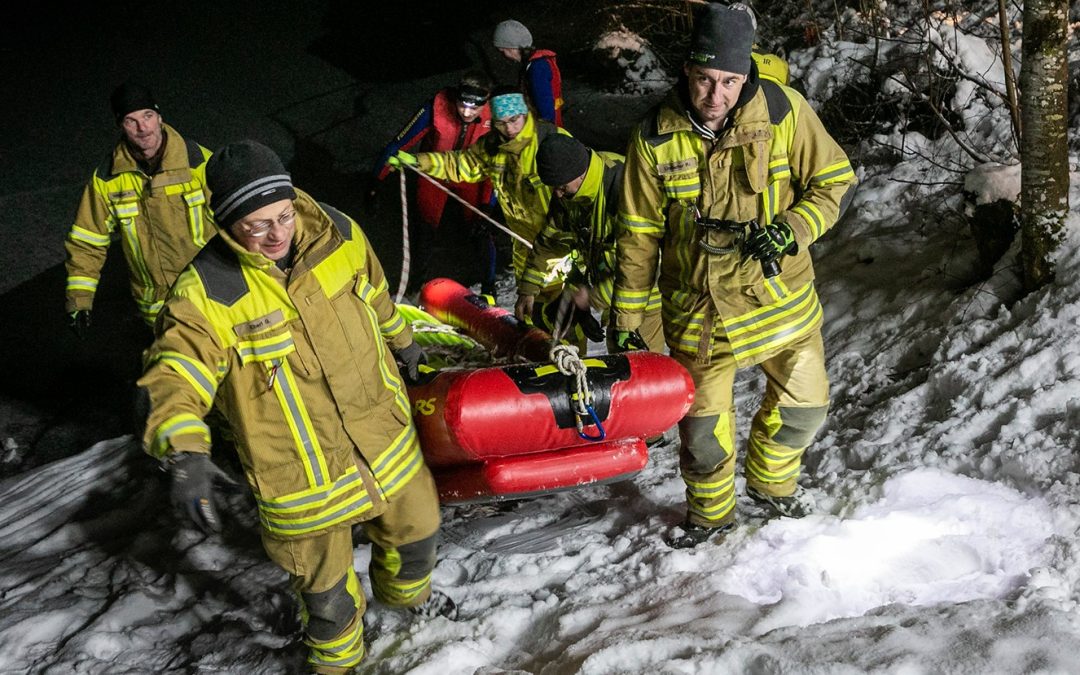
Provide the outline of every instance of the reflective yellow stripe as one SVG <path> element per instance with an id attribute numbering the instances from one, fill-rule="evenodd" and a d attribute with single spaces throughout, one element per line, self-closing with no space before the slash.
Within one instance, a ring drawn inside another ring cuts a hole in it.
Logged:
<path id="1" fill-rule="evenodd" d="M 306 407 L 297 394 L 296 383 L 288 361 L 283 359 L 276 359 L 268 364 L 268 381 L 276 394 L 291 431 L 306 472 L 309 485 L 315 487 L 325 485 L 329 479 L 324 455 L 319 441 L 315 433 Z"/>
<path id="2" fill-rule="evenodd" d="M 383 338 L 388 340 L 403 332 L 406 326 L 404 319 L 396 309 L 390 319 L 379 324 L 380 331 Z"/>
<path id="3" fill-rule="evenodd" d="M 212 404 L 216 391 L 216 381 L 205 365 L 198 361 L 178 352 L 166 351 L 160 354 L 158 359 L 184 378 L 195 390 L 199 394 L 205 405 L 209 408 Z"/>
<path id="4" fill-rule="evenodd" d="M 663 235 L 663 221 L 658 221 L 622 213 L 620 213 L 618 220 L 623 229 L 636 234 L 659 235 Z"/>
<path id="5" fill-rule="evenodd" d="M 256 361 L 263 361 L 276 358 L 280 359 L 295 351 L 295 345 L 291 333 L 284 334 L 260 339 L 248 340 L 238 340 L 235 346 L 242 363 L 246 364 Z"/>
<path id="6" fill-rule="evenodd" d="M 76 241 L 81 241 L 97 247 L 105 247 L 109 245 L 110 239 L 109 235 L 104 235 L 94 232 L 85 229 L 74 225 L 69 233 L 69 239 Z"/>
<path id="7" fill-rule="evenodd" d="M 810 179 L 810 184 L 819 186 L 852 179 L 855 175 L 849 161 L 842 161 L 826 167 L 821 170 Z"/>
<path id="8" fill-rule="evenodd" d="M 205 229 L 202 206 L 206 203 L 205 195 L 201 189 L 195 192 L 184 194 L 183 198 L 187 205 L 188 209 L 188 217 L 190 233 L 195 244 L 200 247 L 204 246 L 206 242 L 205 237 Z"/>
<path id="9" fill-rule="evenodd" d="M 189 434 L 198 434 L 209 447 L 211 441 L 209 427 L 196 415 L 188 413 L 183 413 L 168 418 L 159 426 L 152 439 L 151 454 L 159 459 L 171 450 L 171 439 L 175 436 Z"/>
<path id="10" fill-rule="evenodd" d="M 98 285 L 98 280 L 90 277 L 78 276 L 70 276 L 67 278 L 66 291 L 84 291 L 92 293 L 96 292 Z"/>
<path id="11" fill-rule="evenodd" d="M 735 358 L 744 359 L 788 343 L 809 332 L 821 319 L 823 311 L 811 283 L 778 305 L 771 305 L 739 318 L 730 324 L 725 322 L 725 327 L 737 325 L 736 329 L 728 329 L 728 335 Z"/>
<path id="12" fill-rule="evenodd" d="M 824 234 L 825 228 L 824 217 L 819 208 L 814 204 L 807 202 L 802 202 L 790 208 L 790 210 L 804 218 L 810 227 L 811 233 L 814 240 L 818 239 Z"/>

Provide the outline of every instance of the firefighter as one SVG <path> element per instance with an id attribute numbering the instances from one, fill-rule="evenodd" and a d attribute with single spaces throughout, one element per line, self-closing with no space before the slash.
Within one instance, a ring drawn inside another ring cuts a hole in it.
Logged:
<path id="1" fill-rule="evenodd" d="M 383 180 L 391 170 L 386 162 L 400 150 L 410 151 L 414 148 L 427 152 L 440 152 L 462 150 L 472 145 L 491 130 L 491 119 L 488 101 L 493 86 L 489 78 L 478 72 L 465 73 L 456 86 L 443 88 L 436 93 L 432 100 L 415 113 L 408 123 L 383 150 L 372 168 L 368 199 L 374 199 L 377 184 Z M 476 213 L 452 201 L 447 209 L 448 194 L 422 178 L 416 185 L 416 198 L 419 221 L 411 239 L 415 274 L 410 280 L 408 292 L 413 294 L 428 277 L 436 234 L 457 223 L 466 225 L 477 240 L 481 288 L 483 293 L 494 295 L 496 270 L 495 247 L 493 236 Z M 465 202 L 485 212 L 490 211 L 492 196 L 490 182 L 486 180 L 478 183 L 448 183 L 447 188 Z"/>
<path id="2" fill-rule="evenodd" d="M 528 100 L 540 119 L 550 122 L 559 127 L 563 126 L 562 113 L 563 107 L 561 74 L 558 66 L 555 52 L 544 49 L 536 49 L 533 45 L 533 37 L 527 27 L 515 20 L 506 20 L 497 25 L 493 34 L 493 44 L 505 58 L 520 64 L 519 79 L 519 88 L 527 94 Z"/>
<path id="3" fill-rule="evenodd" d="M 546 224 L 551 197 L 551 189 L 540 180 L 536 172 L 536 152 L 541 141 L 550 136 L 569 133 L 548 122 L 536 119 L 528 108 L 523 94 L 514 88 L 496 88 L 491 100 L 494 133 L 484 137 L 477 143 L 463 151 L 420 153 L 415 155 L 402 151 L 387 161 L 392 167 L 408 164 L 433 177 L 454 182 L 470 182 L 491 181 L 496 199 L 508 229 L 531 244 Z M 541 269 L 539 298 L 543 303 L 553 301 L 561 289 L 566 270 L 569 247 L 568 243 L 537 264 Z M 520 241 L 514 241 L 512 256 L 516 284 L 521 284 L 529 248 Z"/>
<path id="4" fill-rule="evenodd" d="M 143 447 L 171 473 L 171 502 L 207 533 L 222 529 L 213 490 L 224 474 L 212 460 L 206 417 L 212 403 L 229 423 L 241 466 L 258 505 L 262 543 L 271 560 L 287 572 L 300 603 L 310 668 L 319 673 L 346 673 L 363 659 L 364 592 L 353 568 L 352 524 L 360 524 L 372 544 L 370 580 L 375 599 L 426 616 L 454 616 L 457 608 L 447 595 L 430 589 L 440 518 L 434 482 L 420 450 L 403 378 L 416 378 L 424 356 L 389 295 L 381 265 L 362 230 L 351 218 L 295 189 L 277 154 L 259 143 L 246 141 L 225 146 L 208 162 L 206 174 L 213 196 L 211 206 L 221 231 L 181 273 L 161 312 L 156 339 L 144 356 L 146 369 L 138 384 L 146 412 Z"/>
<path id="5" fill-rule="evenodd" d="M 663 299 L 664 335 L 672 355 L 690 371 L 698 390 L 692 406 L 680 426 L 680 464 L 688 505 L 686 520 L 666 536 L 669 546 L 694 547 L 734 525 L 736 447 L 733 385 L 737 369 L 758 365 L 765 378 L 765 394 L 750 427 L 745 465 L 746 495 L 776 514 L 799 518 L 814 506 L 798 481 L 803 453 L 826 418 L 829 397 L 821 330 L 822 310 L 815 288 L 810 246 L 834 225 L 853 196 L 856 177 L 846 156 L 803 97 L 791 89 L 760 77 L 751 57 L 754 29 L 749 9 L 709 3 L 696 23 L 682 77 L 666 98 L 634 130 L 628 147 L 622 195 L 613 308 L 617 347 L 632 345 L 656 279 Z"/>
<path id="6" fill-rule="evenodd" d="M 580 328 L 591 341 L 598 342 L 605 338 L 601 325 L 608 325 L 614 278 L 616 219 L 624 165 L 624 157 L 616 153 L 594 151 L 573 137 L 557 134 L 548 137 L 539 145 L 536 162 L 539 179 L 551 189 L 553 197 L 548 224 L 536 238 L 519 286 L 515 314 L 519 320 L 541 320 L 533 315 L 535 296 L 542 284 L 543 261 L 560 252 L 567 240 L 571 241 L 573 263 L 567 281 L 573 300 L 569 310 L 569 321 Z M 660 353 L 665 351 L 660 314 L 661 301 L 658 290 L 654 286 L 643 320 L 640 332 L 648 349 Z M 551 333 L 557 303 L 550 303 L 541 325 Z M 599 323 L 591 316 L 592 308 L 600 314 Z"/>
<path id="7" fill-rule="evenodd" d="M 84 190 L 75 220 L 65 243 L 67 275 L 65 309 L 71 329 L 82 338 L 90 327 L 95 293 L 112 238 L 119 238 L 130 275 L 130 289 L 140 314 L 148 326 L 152 326 L 168 290 L 182 269 L 217 231 L 209 213 L 204 171 L 211 151 L 182 136 L 163 120 L 157 102 L 148 88 L 129 81 L 114 89 L 109 100 L 121 136 L 111 152 L 95 170 Z"/>

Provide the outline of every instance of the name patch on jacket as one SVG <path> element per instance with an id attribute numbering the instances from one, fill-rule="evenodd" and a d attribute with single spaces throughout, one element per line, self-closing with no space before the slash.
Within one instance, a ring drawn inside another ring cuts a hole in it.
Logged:
<path id="1" fill-rule="evenodd" d="M 264 331 L 274 326 L 281 324 L 284 320 L 284 316 L 282 310 L 278 309 L 268 314 L 234 326 L 233 329 L 237 336 L 242 336 L 249 335 Z"/>
<path id="2" fill-rule="evenodd" d="M 121 191 L 108 193 L 108 198 L 110 202 L 117 202 L 133 200 L 137 199 L 138 196 L 135 190 L 125 190 Z"/>
<path id="3" fill-rule="evenodd" d="M 667 163 L 657 164 L 657 170 L 658 174 L 665 175 L 677 173 L 682 173 L 697 169 L 698 163 L 695 157 L 690 157 Z"/>

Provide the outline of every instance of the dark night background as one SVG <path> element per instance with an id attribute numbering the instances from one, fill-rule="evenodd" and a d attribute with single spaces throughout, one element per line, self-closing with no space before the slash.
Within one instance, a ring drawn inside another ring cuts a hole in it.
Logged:
<path id="1" fill-rule="evenodd" d="M 110 90 L 129 77 L 154 90 L 165 121 L 211 150 L 232 141 L 253 137 L 281 153 L 298 186 L 360 219 L 395 287 L 401 256 L 400 212 L 396 177 L 382 183 L 378 210 L 363 208 L 362 183 L 377 152 L 435 90 L 455 82 L 463 71 L 479 67 L 499 82 L 514 82 L 517 68 L 489 45 L 494 24 L 515 17 L 530 26 L 537 44 L 557 50 L 564 73 L 583 61 L 582 39 L 596 24 L 586 2 L 568 13 L 565 3 L 480 0 L 461 2 L 360 3 L 335 0 L 316 2 L 242 2 L 40 4 L 23 8 L 24 18 L 8 22 L 0 53 L 6 94 L 0 117 L 4 141 L 0 149 L 0 226 L 5 242 L 0 249 L 0 364 L 0 395 L 15 403 L 3 425 L 21 447 L 33 446 L 32 463 L 42 463 L 130 429 L 128 397 L 144 335 L 127 291 L 126 271 L 117 245 L 111 249 L 95 306 L 93 333 L 77 342 L 63 323 L 63 243 L 91 169 L 111 150 L 117 134 L 107 103 Z M 625 129 L 586 127 L 572 104 L 566 111 L 566 126 L 588 143 L 617 149 Z M 460 261 L 469 253 L 442 257 Z"/>

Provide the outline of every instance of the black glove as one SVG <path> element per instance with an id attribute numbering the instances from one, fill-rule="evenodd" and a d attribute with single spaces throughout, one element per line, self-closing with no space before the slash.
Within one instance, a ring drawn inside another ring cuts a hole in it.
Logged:
<path id="1" fill-rule="evenodd" d="M 567 333 L 570 327 L 576 326 L 580 327 L 582 334 L 592 342 L 600 342 L 604 340 L 605 332 L 598 320 L 594 317 L 589 309 L 581 309 L 571 302 L 567 310 L 567 315 L 564 319 L 564 324 L 567 328 Z M 545 304 L 542 310 L 543 327 L 550 332 L 554 332 L 560 301 L 556 300 Z"/>
<path id="2" fill-rule="evenodd" d="M 748 235 L 744 245 L 744 251 L 756 260 L 766 263 L 774 262 L 786 254 L 794 255 L 799 250 L 793 232 L 787 223 L 777 222 L 752 231 Z"/>
<path id="3" fill-rule="evenodd" d="M 417 384 L 420 380 L 420 364 L 427 364 L 427 357 L 423 350 L 415 340 L 406 347 L 395 354 L 402 367 L 402 374 L 408 384 Z"/>
<path id="4" fill-rule="evenodd" d="M 89 331 L 91 324 L 91 310 L 87 309 L 83 309 L 74 311 L 68 314 L 68 324 L 73 333 L 80 339 L 85 338 Z"/>
<path id="5" fill-rule="evenodd" d="M 623 353 L 631 351 L 646 350 L 648 349 L 647 345 L 638 331 L 624 331 L 620 330 L 615 332 L 615 336 L 611 347 L 615 353 Z"/>
<path id="6" fill-rule="evenodd" d="M 179 452 L 169 456 L 167 462 L 171 479 L 170 497 L 173 505 L 184 512 L 206 534 L 221 531 L 221 522 L 214 501 L 214 485 L 218 482 L 235 487 L 235 482 L 213 462 L 208 454 L 196 452 Z"/>

